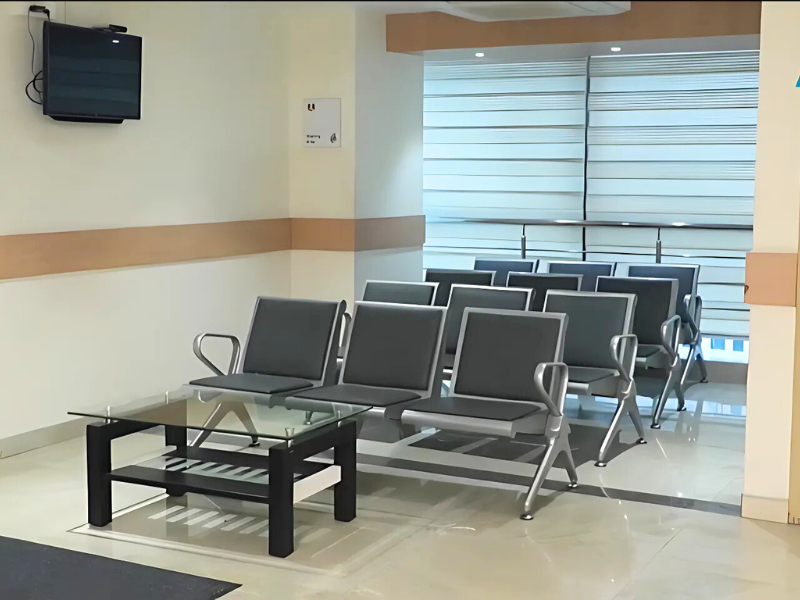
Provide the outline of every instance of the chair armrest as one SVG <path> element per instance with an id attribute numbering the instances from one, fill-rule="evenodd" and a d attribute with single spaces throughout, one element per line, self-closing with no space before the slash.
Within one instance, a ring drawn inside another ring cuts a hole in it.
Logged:
<path id="1" fill-rule="evenodd" d="M 341 340 L 340 347 L 345 348 L 348 342 L 351 330 L 352 324 L 352 316 L 347 312 L 343 312 L 344 323 L 344 327 Z"/>
<path id="2" fill-rule="evenodd" d="M 662 344 L 673 360 L 677 357 L 680 339 L 680 332 L 681 320 L 679 315 L 676 315 L 671 318 L 663 322 L 661 326 L 661 332 Z"/>
<path id="3" fill-rule="evenodd" d="M 543 403 L 547 405 L 551 415 L 556 416 L 563 416 L 564 402 L 566 394 L 568 382 L 568 368 L 566 364 L 562 362 L 552 362 L 550 363 L 542 363 L 537 366 L 534 375 L 534 385 L 538 393 L 541 397 Z M 552 394 L 545 389 L 545 376 L 547 372 L 552 373 L 551 386 Z"/>
<path id="4" fill-rule="evenodd" d="M 216 338 L 227 339 L 231 341 L 232 347 L 231 358 L 227 375 L 234 373 L 238 364 L 241 348 L 240 342 L 235 336 L 222 334 L 205 333 L 197 335 L 193 343 L 193 351 L 195 355 L 201 362 L 212 370 L 216 375 L 221 376 L 225 374 L 205 356 L 202 351 L 202 343 L 205 338 Z"/>
<path id="5" fill-rule="evenodd" d="M 636 357 L 638 349 L 638 337 L 634 334 L 614 335 L 610 342 L 610 348 L 613 360 L 621 376 L 626 383 L 630 383 L 634 370 Z M 624 340 L 629 340 L 630 342 L 625 348 L 625 356 L 620 353 L 620 343 Z"/>
<path id="6" fill-rule="evenodd" d="M 688 323 L 693 337 L 697 337 L 699 330 L 702 313 L 702 299 L 699 295 L 695 297 L 694 310 L 691 310 L 690 299 L 688 295 L 685 299 L 686 312 L 689 319 Z"/>

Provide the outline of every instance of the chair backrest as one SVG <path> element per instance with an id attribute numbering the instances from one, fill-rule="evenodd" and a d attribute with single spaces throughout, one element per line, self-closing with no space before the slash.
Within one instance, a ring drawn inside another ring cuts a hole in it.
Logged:
<path id="1" fill-rule="evenodd" d="M 609 345 L 613 336 L 632 334 L 636 299 L 634 294 L 626 294 L 551 290 L 547 293 L 544 309 L 546 313 L 563 313 L 568 315 L 570 324 L 567 332 L 564 353 L 564 361 L 570 366 L 605 368 L 616 368 Z"/>
<path id="2" fill-rule="evenodd" d="M 489 271 L 434 269 L 427 269 L 425 273 L 425 282 L 438 282 L 439 284 L 434 302 L 434 306 L 446 306 L 448 302 L 450 294 L 450 288 L 452 284 L 477 285 L 491 286 L 493 283 L 495 272 Z"/>
<path id="3" fill-rule="evenodd" d="M 684 299 L 688 294 L 690 298 L 690 310 L 694 310 L 695 300 L 697 293 L 700 265 L 693 265 L 651 264 L 647 265 L 629 265 L 627 277 L 660 278 L 678 280 L 678 297 L 676 310 L 684 323 L 688 323 L 690 317 L 687 313 Z"/>
<path id="4" fill-rule="evenodd" d="M 444 351 L 448 354 L 456 354 L 460 329 L 465 309 L 469 307 L 514 310 L 526 310 L 528 306 L 531 290 L 519 288 L 499 288 L 487 286 L 473 286 L 454 284 L 451 288 L 451 294 L 447 309 L 444 338 Z"/>
<path id="5" fill-rule="evenodd" d="M 587 262 L 566 261 L 562 262 L 548 262 L 548 272 L 560 274 L 579 274 L 583 276 L 580 291 L 595 291 L 597 277 L 602 276 L 612 276 L 615 263 L 595 262 Z"/>
<path id="6" fill-rule="evenodd" d="M 340 381 L 346 383 L 417 391 L 421 395 L 433 393 L 442 341 L 445 313 L 445 308 L 366 302 L 356 302 L 351 331 L 346 350 Z"/>
<path id="7" fill-rule="evenodd" d="M 597 290 L 603 292 L 635 294 L 637 298 L 637 305 L 635 314 L 633 331 L 636 335 L 640 344 L 662 344 L 661 327 L 662 323 L 676 314 L 676 309 L 678 286 L 678 281 L 673 279 L 651 279 L 627 277 L 598 277 Z"/>
<path id="8" fill-rule="evenodd" d="M 543 310 L 544 303 L 547 291 L 551 289 L 555 289 L 579 291 L 583 275 L 563 275 L 544 273 L 523 274 L 515 273 L 510 273 L 508 280 L 508 287 L 528 288 L 533 290 L 529 306 L 529 310 L 540 312 Z"/>
<path id="9" fill-rule="evenodd" d="M 493 285 L 499 287 L 505 287 L 510 273 L 534 273 L 538 264 L 538 260 L 511 260 L 481 259 L 476 258 L 474 262 L 474 270 L 487 271 L 494 271 L 495 275 Z"/>
<path id="10" fill-rule="evenodd" d="M 339 302 L 263 297 L 258 297 L 244 351 L 241 372 L 303 378 L 314 382 L 327 384 L 335 381 L 337 345 L 336 339 L 341 327 L 341 320 L 347 304 L 343 301 Z"/>
<path id="11" fill-rule="evenodd" d="M 362 300 L 370 302 L 378 302 L 430 306 L 434 301 L 438 283 L 420 282 L 400 282 L 368 280 L 366 284 Z"/>
<path id="12" fill-rule="evenodd" d="M 465 310 L 461 327 L 452 380 L 453 393 L 469 397 L 541 402 L 533 384 L 536 368 L 542 363 L 562 361 L 567 319 L 566 315 L 475 308 L 471 307 Z"/>

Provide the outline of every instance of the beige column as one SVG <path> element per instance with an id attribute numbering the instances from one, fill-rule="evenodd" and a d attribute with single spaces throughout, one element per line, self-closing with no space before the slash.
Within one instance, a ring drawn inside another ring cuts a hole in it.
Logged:
<path id="1" fill-rule="evenodd" d="M 754 235 L 754 251 L 748 258 L 746 300 L 751 304 L 750 357 L 747 397 L 747 425 L 743 516 L 787 523 L 790 508 L 790 473 L 795 473 L 792 499 L 795 515 L 800 514 L 800 426 L 792 427 L 792 419 L 800 414 L 800 391 L 795 374 L 798 370 L 796 297 L 798 238 L 800 219 L 800 89 L 795 87 L 800 69 L 800 2 L 763 2 L 761 25 L 760 87 L 758 118 Z"/>
<path id="2" fill-rule="evenodd" d="M 364 279 L 420 279 L 422 266 L 421 247 L 424 240 L 424 220 L 422 216 L 422 57 L 386 53 L 385 12 L 359 3 L 294 3 L 286 6 L 285 18 L 288 59 L 287 79 L 288 99 L 289 193 L 292 222 L 291 282 L 293 297 L 346 299 L 349 305 L 362 294 Z M 342 107 L 341 148 L 309 148 L 302 142 L 302 100 L 309 98 L 340 98 Z"/>

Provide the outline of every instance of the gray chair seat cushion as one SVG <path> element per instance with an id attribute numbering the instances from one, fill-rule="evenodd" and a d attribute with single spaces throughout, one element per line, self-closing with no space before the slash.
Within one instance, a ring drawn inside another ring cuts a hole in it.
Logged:
<path id="1" fill-rule="evenodd" d="M 608 397 L 612 397 L 616 396 L 617 390 L 618 376 L 616 371 L 612 369 L 587 367 L 579 367 L 569 366 L 569 378 L 568 393 L 580 394 L 588 392 L 593 395 Z"/>
<path id="2" fill-rule="evenodd" d="M 606 378 L 612 378 L 616 377 L 616 371 L 612 369 L 600 368 L 569 366 L 569 380 L 578 383 L 593 383 Z"/>
<path id="3" fill-rule="evenodd" d="M 420 398 L 419 394 L 409 391 L 365 386 L 354 384 L 340 384 L 338 385 L 316 388 L 295 395 L 296 397 L 377 407 L 384 407 Z"/>
<path id="4" fill-rule="evenodd" d="M 443 368 L 448 369 L 453 369 L 455 361 L 455 354 L 445 353 L 442 357 L 442 362 Z"/>
<path id="5" fill-rule="evenodd" d="M 451 396 L 442 398 L 428 398 L 412 404 L 406 409 L 419 412 L 502 421 L 513 421 L 544 410 L 540 405 L 524 402 L 517 402 L 497 400 L 486 400 L 456 396 Z"/>
<path id="6" fill-rule="evenodd" d="M 637 352 L 637 357 L 647 358 L 648 357 L 653 356 L 659 353 L 663 350 L 661 346 L 655 345 L 639 345 Z"/>
<path id="7" fill-rule="evenodd" d="M 271 394 L 304 389 L 312 387 L 312 382 L 299 378 L 249 373 L 240 373 L 228 375 L 207 377 L 191 381 L 191 385 L 203 386 L 249 392 Z"/>

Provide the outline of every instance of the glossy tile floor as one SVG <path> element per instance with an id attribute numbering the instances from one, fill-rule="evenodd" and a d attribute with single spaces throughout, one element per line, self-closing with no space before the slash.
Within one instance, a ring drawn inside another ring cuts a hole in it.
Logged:
<path id="1" fill-rule="evenodd" d="M 508 449 L 480 439 L 458 445 L 432 431 L 397 442 L 362 439 L 358 448 L 374 457 L 359 467 L 359 516 L 352 524 L 336 523 L 330 514 L 331 492 L 321 493 L 296 509 L 296 553 L 286 561 L 267 557 L 264 530 L 268 513 L 264 507 L 191 495 L 177 500 L 154 495 L 154 490 L 114 483 L 114 509 L 120 513 L 109 528 L 86 531 L 84 443 L 79 439 L 0 461 L 0 534 L 243 584 L 225 600 L 262 599 L 426 598 L 651 599 L 787 600 L 800 598 L 800 527 L 751 521 L 720 514 L 582 494 L 543 491 L 532 522 L 517 519 L 524 488 L 509 478 L 470 475 L 474 472 L 490 473 L 497 464 L 505 464 L 507 473 L 523 476 L 534 468 L 535 447 Z M 603 470 L 588 461 L 579 467 L 583 484 L 636 489 L 653 494 L 687 494 L 711 501 L 735 503 L 740 492 L 743 426 L 736 399 L 742 391 L 712 385 L 692 387 L 688 413 L 670 412 L 662 431 L 648 431 L 649 445 L 626 448 Z M 140 434 L 114 442 L 114 460 L 116 465 L 147 459 L 163 450 L 162 437 Z M 611 409 L 598 402 L 573 400 L 569 406 L 577 423 L 601 425 Z M 423 474 L 406 471 L 406 462 L 433 452 L 456 470 Z M 562 478 L 560 469 L 553 470 L 552 479 Z M 491 457 L 505 452 L 507 461 Z M 691 413 L 700 405 L 703 415 Z"/>

